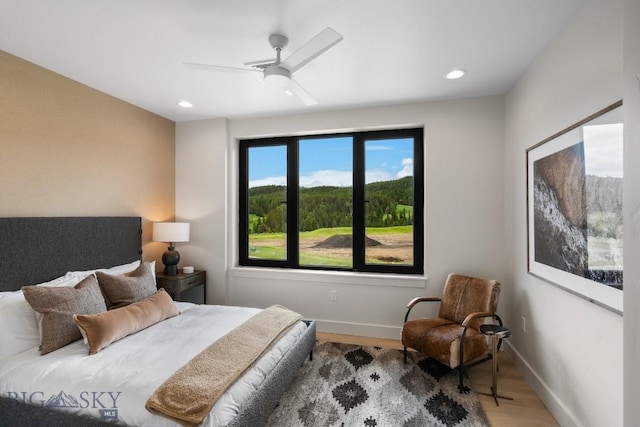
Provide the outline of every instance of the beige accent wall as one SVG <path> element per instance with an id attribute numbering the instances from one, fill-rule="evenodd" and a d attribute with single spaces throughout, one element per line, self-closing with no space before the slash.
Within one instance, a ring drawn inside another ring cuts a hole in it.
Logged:
<path id="1" fill-rule="evenodd" d="M 143 220 L 144 259 L 157 259 L 165 249 L 163 243 L 150 243 L 152 221 L 173 219 L 175 212 L 175 123 L 118 99 L 35 65 L 0 50 L 0 216 L 141 216 Z"/>

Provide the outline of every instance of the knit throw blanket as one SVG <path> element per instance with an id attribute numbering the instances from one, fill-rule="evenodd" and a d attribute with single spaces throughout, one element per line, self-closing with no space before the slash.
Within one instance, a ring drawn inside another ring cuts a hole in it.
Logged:
<path id="1" fill-rule="evenodd" d="M 184 365 L 156 389 L 145 405 L 150 412 L 166 417 L 186 426 L 196 426 L 202 423 L 219 397 L 274 343 L 297 322 L 301 319 L 301 315 L 276 304 L 260 312 L 209 346 Z"/>

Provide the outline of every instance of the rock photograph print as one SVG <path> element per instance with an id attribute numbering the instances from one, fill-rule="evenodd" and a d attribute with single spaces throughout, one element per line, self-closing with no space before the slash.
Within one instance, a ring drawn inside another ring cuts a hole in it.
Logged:
<path id="1" fill-rule="evenodd" d="M 588 277 L 587 222 L 587 211 L 586 204 L 584 146 L 582 142 L 534 162 L 534 219 L 535 261 L 583 277 Z"/>
<path id="2" fill-rule="evenodd" d="M 622 165 L 623 161 L 622 136 L 623 131 L 621 123 L 585 125 L 581 127 L 582 141 L 533 161 L 533 217 L 534 261 L 619 290 L 623 288 L 623 190 Z"/>

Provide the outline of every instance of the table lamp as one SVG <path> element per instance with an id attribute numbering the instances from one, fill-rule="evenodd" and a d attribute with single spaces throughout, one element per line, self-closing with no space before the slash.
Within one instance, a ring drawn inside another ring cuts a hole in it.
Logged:
<path id="1" fill-rule="evenodd" d="M 167 242 L 169 245 L 168 249 L 162 254 L 162 261 L 165 266 L 164 271 L 164 275 L 177 275 L 178 271 L 177 265 L 181 259 L 179 253 L 175 250 L 174 243 L 179 242 L 189 242 L 190 227 L 190 223 L 172 222 L 159 222 L 153 224 L 153 241 Z"/>

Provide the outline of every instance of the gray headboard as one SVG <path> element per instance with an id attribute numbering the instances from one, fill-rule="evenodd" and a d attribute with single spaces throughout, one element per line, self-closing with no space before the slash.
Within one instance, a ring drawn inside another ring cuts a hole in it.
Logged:
<path id="1" fill-rule="evenodd" d="M 14 217 L 12 218 L 0 218 L 0 291 L 17 290 L 23 286 L 40 283 L 64 275 L 67 271 L 106 268 L 135 261 L 141 258 L 141 217 Z"/>

